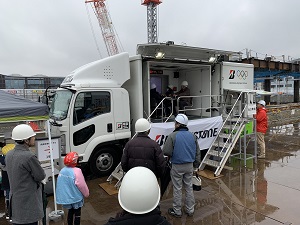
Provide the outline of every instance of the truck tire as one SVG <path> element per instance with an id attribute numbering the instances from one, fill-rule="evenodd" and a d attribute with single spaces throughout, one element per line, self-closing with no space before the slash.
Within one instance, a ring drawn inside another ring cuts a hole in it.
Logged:
<path id="1" fill-rule="evenodd" d="M 92 156 L 90 160 L 90 166 L 91 172 L 95 175 L 100 177 L 101 176 L 110 175 L 120 161 L 120 157 L 116 150 L 110 147 L 102 147 L 104 148 L 99 148 Z"/>

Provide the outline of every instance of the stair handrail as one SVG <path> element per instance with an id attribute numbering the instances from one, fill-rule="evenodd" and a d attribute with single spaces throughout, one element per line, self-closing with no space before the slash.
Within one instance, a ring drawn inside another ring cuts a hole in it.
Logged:
<path id="1" fill-rule="evenodd" d="M 211 143 L 213 144 L 216 139 L 219 135 L 224 126 L 228 120 L 228 119 L 232 117 L 233 111 L 233 110 L 235 107 L 238 101 L 241 97 L 242 96 L 242 92 L 241 92 L 236 101 L 232 107 L 225 120 L 224 120 L 222 125 L 218 131 L 216 136 L 215 137 L 214 141 Z M 234 130 L 235 126 L 236 128 L 237 122 L 235 125 L 232 130 Z M 211 144 L 210 148 L 210 150 L 212 146 Z M 232 93 L 231 96 L 233 97 Z M 241 114 L 242 116 L 242 113 Z"/>
<path id="2" fill-rule="evenodd" d="M 171 112 L 169 116 L 168 116 L 164 122 L 164 123 L 168 121 L 173 114 L 173 100 L 175 100 L 171 97 L 170 97 L 167 96 L 163 98 L 157 105 L 147 118 L 148 122 L 149 120 L 150 122 L 151 116 L 157 111 L 155 110 L 162 109 L 162 113 L 161 114 L 162 122 L 164 118 L 163 117 L 164 112 L 163 114 L 164 106 L 164 101 L 167 100 L 171 102 Z"/>
<path id="3" fill-rule="evenodd" d="M 234 135 L 234 131 L 239 123 L 239 127 L 236 131 L 235 135 L 236 134 L 239 134 L 241 129 L 244 125 L 244 123 L 240 123 L 240 122 L 244 121 L 242 120 L 242 116 L 248 104 L 245 104 L 244 107 L 236 121 L 236 122 L 231 130 L 227 139 L 222 148 L 220 148 L 219 141 L 218 142 L 218 147 L 217 152 L 218 150 L 218 157 L 222 151 L 223 153 L 224 148 L 230 148 L 233 143 L 235 143 L 235 139 L 233 140 L 231 140 L 232 136 Z M 216 139 L 219 135 L 221 131 L 228 119 L 228 118 L 232 116 L 233 110 L 237 103 L 241 97 L 243 93 L 244 92 L 241 92 L 228 115 L 218 132 L 216 136 L 214 141 L 213 141 L 211 146 L 210 147 L 209 149 L 210 151 Z M 219 161 L 219 166 L 221 166 L 223 165 L 225 160 L 227 161 L 228 157 L 222 157 L 221 161 Z M 219 173 L 218 168 L 215 173 Z M 229 141 L 230 140 L 233 142 L 229 143 Z"/>
<path id="4" fill-rule="evenodd" d="M 228 142 L 232 136 L 233 135 L 233 131 L 234 131 L 238 124 L 239 123 L 243 121 L 242 118 L 243 118 L 242 116 L 244 112 L 248 105 L 249 104 L 245 104 L 243 109 L 240 114 L 239 117 L 236 117 L 237 120 L 234 122 L 236 122 L 232 128 L 231 127 L 231 131 L 228 138 L 227 139 L 224 145 L 221 150 L 223 150 Z M 224 126 L 229 118 L 233 118 L 232 117 L 233 110 L 240 98 L 244 92 L 241 92 L 233 106 L 225 120 L 222 125 L 217 134 L 216 138 L 217 138 L 221 131 Z M 243 124 L 238 125 L 240 126 Z M 227 146 L 230 147 L 230 146 L 231 145 Z"/>

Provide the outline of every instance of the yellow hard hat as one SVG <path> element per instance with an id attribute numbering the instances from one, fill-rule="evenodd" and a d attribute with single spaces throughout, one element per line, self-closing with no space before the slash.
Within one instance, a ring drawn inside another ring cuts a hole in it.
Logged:
<path id="1" fill-rule="evenodd" d="M 2 149 L 3 156 L 4 155 L 8 154 L 6 153 L 13 149 L 15 148 L 15 144 L 6 144 Z"/>

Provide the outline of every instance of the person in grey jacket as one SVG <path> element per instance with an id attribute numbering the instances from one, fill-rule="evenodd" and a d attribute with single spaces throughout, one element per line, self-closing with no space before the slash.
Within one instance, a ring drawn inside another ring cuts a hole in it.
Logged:
<path id="1" fill-rule="evenodd" d="M 175 128 L 174 132 L 169 135 L 166 142 L 163 147 L 163 153 L 170 158 L 172 164 L 171 173 L 171 178 L 173 185 L 173 207 L 169 208 L 168 213 L 173 216 L 179 218 L 182 216 L 181 208 L 182 196 L 182 184 L 184 185 L 186 193 L 185 196 L 185 213 L 189 216 L 193 216 L 194 210 L 195 200 L 194 198 L 192 181 L 193 173 L 199 167 L 200 163 L 200 150 L 196 136 L 188 130 L 187 126 L 188 122 L 187 116 L 183 114 L 178 114 L 175 119 Z"/>
<path id="2" fill-rule="evenodd" d="M 20 124 L 15 127 L 12 132 L 12 139 L 16 141 L 16 145 L 14 149 L 8 152 L 5 159 L 10 185 L 10 199 L 11 217 L 12 223 L 16 225 L 20 224 L 35 225 L 44 217 L 42 194 L 42 186 L 41 182 L 45 177 L 46 175 L 37 158 L 28 148 L 35 145 L 35 134 L 32 128 L 28 125 L 24 124 Z"/>

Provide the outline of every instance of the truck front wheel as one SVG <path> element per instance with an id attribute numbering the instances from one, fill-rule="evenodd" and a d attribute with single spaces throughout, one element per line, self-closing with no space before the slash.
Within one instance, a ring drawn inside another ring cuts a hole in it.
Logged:
<path id="1" fill-rule="evenodd" d="M 115 168 L 118 164 L 120 162 L 120 158 L 117 153 L 115 149 L 109 147 L 105 147 L 98 150 L 94 153 L 90 161 L 90 164 L 91 172 L 97 176 L 101 176 L 110 175 Z"/>

